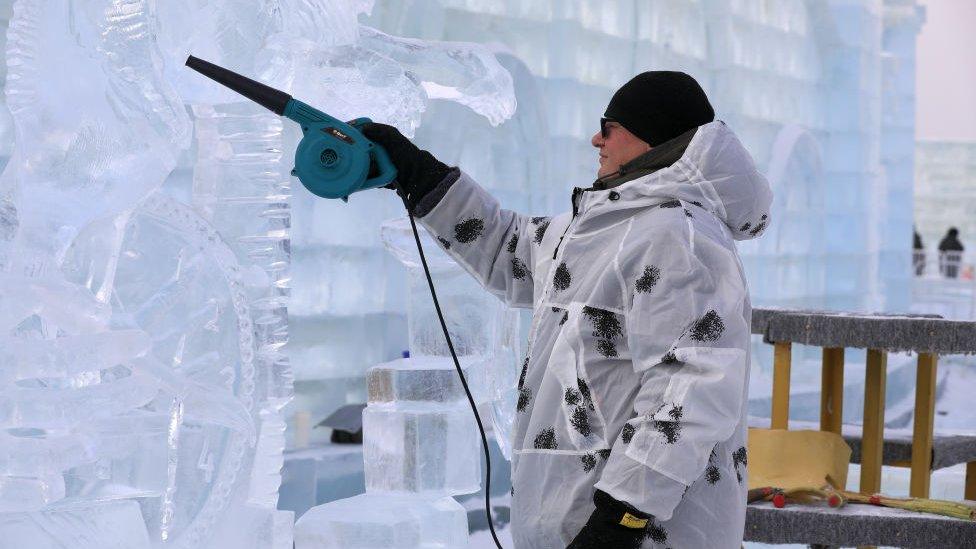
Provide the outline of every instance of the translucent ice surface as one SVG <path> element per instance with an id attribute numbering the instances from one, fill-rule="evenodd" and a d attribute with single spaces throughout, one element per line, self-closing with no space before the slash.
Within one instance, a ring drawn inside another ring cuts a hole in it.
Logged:
<path id="1" fill-rule="evenodd" d="M 240 59 L 254 58 L 253 26 L 232 2 L 167 1 L 163 15 L 194 13 L 195 20 L 161 25 L 155 2 L 141 0 L 54 1 L 17 0 L 7 35 L 6 95 L 16 129 L 16 147 L 0 178 L 0 443 L 0 545 L 22 547 L 115 547 L 290 546 L 290 521 L 275 512 L 285 425 L 277 413 L 290 397 L 290 369 L 280 350 L 287 336 L 284 300 L 287 296 L 287 172 L 274 176 L 281 149 L 280 120 L 271 115 L 196 107 L 192 122 L 179 89 L 165 73 L 170 58 L 159 46 L 180 42 L 173 35 L 199 24 L 196 46 Z M 170 174 L 189 158 L 197 161 L 196 185 L 182 186 Z M 245 156 L 249 167 L 264 174 L 240 184 Z M 239 183 L 230 189 L 222 184 L 233 177 Z M 186 155 L 191 144 L 205 153 Z M 264 156 L 249 153 L 264 146 Z"/>
<path id="2" fill-rule="evenodd" d="M 421 41 L 390 36 L 365 26 L 347 28 L 358 29 L 357 35 L 333 41 L 307 38 L 299 39 L 288 33 L 279 34 L 271 39 L 259 58 L 262 68 L 260 78 L 343 120 L 367 116 L 374 120 L 397 126 L 407 135 L 412 136 L 429 99 L 447 99 L 466 106 L 496 125 L 513 115 L 516 106 L 511 77 L 484 45 L 466 43 Z M 331 36 L 319 30 L 320 36 Z"/>
<path id="3" fill-rule="evenodd" d="M 484 390 L 487 396 L 475 395 L 479 402 L 483 399 L 491 402 L 492 422 L 504 454 L 511 457 L 509 441 L 514 420 L 515 389 L 520 358 L 520 325 L 518 312 L 507 309 L 503 303 L 486 291 L 434 242 L 427 231 L 421 228 L 419 232 L 426 260 L 435 284 L 439 303 L 456 352 L 463 361 L 468 357 L 484 364 Z M 388 251 L 406 267 L 408 275 L 408 321 L 412 358 L 401 365 L 409 370 L 413 361 L 430 357 L 443 357 L 444 362 L 431 362 L 453 366 L 442 328 L 431 298 L 428 284 L 408 219 L 400 218 L 384 222 L 381 231 L 381 237 Z M 445 389 L 455 387 L 445 395 L 455 394 L 460 387 L 451 384 L 449 370 L 438 373 Z M 478 391 L 480 378 L 476 378 L 473 391 Z"/>
<path id="4" fill-rule="evenodd" d="M 151 545 L 138 502 L 122 500 L 76 506 L 63 506 L 42 511 L 13 513 L 0 513 L 0 547 L 42 549 L 149 549 Z"/>
<path id="5" fill-rule="evenodd" d="M 488 356 L 492 354 L 492 325 L 501 320 L 505 307 L 498 299 L 488 293 L 434 242 L 424 228 L 418 227 L 427 263 L 431 271 L 443 315 L 458 355 L 479 355 Z M 409 222 L 405 217 L 385 222 L 381 229 L 381 236 L 387 249 L 407 267 L 409 291 L 408 311 L 411 355 L 450 356 L 441 325 L 432 301 L 429 288 Z"/>
<path id="6" fill-rule="evenodd" d="M 363 413 L 365 473 L 367 492 L 401 492 L 438 495 L 473 493 L 480 489 L 480 441 L 477 435 L 477 425 L 468 403 L 443 404 L 408 402 L 397 402 L 386 404 L 370 404 Z"/>
<path id="7" fill-rule="evenodd" d="M 221 86 L 215 86 L 211 81 L 192 71 L 185 70 L 184 63 L 189 53 L 243 74 L 253 74 L 255 67 L 255 52 L 261 49 L 266 39 L 280 28 L 280 18 L 274 15 L 281 2 L 273 0 L 181 0 L 156 3 L 156 8 L 160 48 L 166 59 L 166 78 L 176 85 L 184 102 L 201 104 L 239 101 L 235 93 Z"/>
<path id="8" fill-rule="evenodd" d="M 76 238 L 97 220 L 126 215 L 163 182 L 189 138 L 189 123 L 178 95 L 164 79 L 153 34 L 144 32 L 152 15 L 145 2 L 39 2 L 23 0 L 15 4 L 7 36 L 7 98 L 16 130 L 16 148 L 0 179 L 0 187 L 12 198 L 4 201 L 5 253 L 0 253 L 0 339 L 4 346 L 0 383 L 0 423 L 4 430 L 0 462 L 0 510 L 35 511 L 71 495 L 78 488 L 64 477 L 98 459 L 119 456 L 103 453 L 114 445 L 102 442 L 101 421 L 145 406 L 156 398 L 161 381 L 138 367 L 138 360 L 150 350 L 150 338 L 138 327 L 112 325 L 108 295 L 93 274 L 113 271 L 123 222 L 99 225 L 111 245 L 90 247 L 84 271 L 92 278 L 74 280 L 66 259 Z M 75 81 L 70 91 L 52 82 Z"/>
<path id="9" fill-rule="evenodd" d="M 367 493 L 358 496 L 321 505 L 311 509 L 297 521 L 295 528 L 295 549 L 461 549 L 467 547 L 467 511 L 451 497 L 428 499 Z"/>
<path id="10" fill-rule="evenodd" d="M 360 29 L 360 44 L 392 59 L 409 69 L 411 77 L 419 81 L 429 98 L 451 100 L 467 106 L 496 125 L 511 117 L 515 111 L 516 103 L 511 76 L 485 47 L 480 45 L 450 42 L 431 42 L 391 36 L 365 26 Z"/>

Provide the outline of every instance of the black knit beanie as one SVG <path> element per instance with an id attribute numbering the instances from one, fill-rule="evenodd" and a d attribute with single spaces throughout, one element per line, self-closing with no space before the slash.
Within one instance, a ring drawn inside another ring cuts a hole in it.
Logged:
<path id="1" fill-rule="evenodd" d="M 606 110 L 605 117 L 613 119 L 629 131 L 652 146 L 656 146 L 683 133 L 688 130 L 714 120 L 714 111 L 701 87 L 695 79 L 686 73 L 671 71 L 648 71 L 635 76 L 614 94 Z"/>

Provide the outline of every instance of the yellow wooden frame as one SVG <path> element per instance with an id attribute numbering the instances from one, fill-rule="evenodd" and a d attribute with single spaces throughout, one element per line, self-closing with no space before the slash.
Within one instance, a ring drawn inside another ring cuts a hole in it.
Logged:
<path id="1" fill-rule="evenodd" d="M 871 494 L 880 492 L 884 437 L 885 390 L 887 371 L 887 354 L 884 350 L 868 349 L 866 357 L 864 407 L 862 432 L 860 493 Z M 911 468 L 910 496 L 929 498 L 932 464 L 932 453 L 934 437 L 935 396 L 938 356 L 933 353 L 918 353 L 917 364 L 915 406 L 911 461 L 892 462 L 892 466 Z M 845 348 L 837 347 L 822 349 L 822 366 L 820 430 L 842 434 Z M 771 429 L 788 429 L 789 415 L 789 396 L 792 356 L 792 341 L 774 342 L 774 354 Z M 976 462 L 967 463 L 964 498 L 968 500 L 976 500 Z"/>
<path id="2" fill-rule="evenodd" d="M 823 348 L 822 357 L 822 380 L 820 426 L 821 430 L 841 435 L 841 430 L 843 414 L 844 353 L 844 348 Z"/>
<path id="3" fill-rule="evenodd" d="M 917 361 L 916 388 L 912 445 L 910 493 L 912 497 L 926 498 L 929 496 L 934 432 L 934 410 L 936 382 L 937 356 L 931 353 L 919 353 Z"/>
<path id="4" fill-rule="evenodd" d="M 775 342 L 774 347 L 774 362 L 771 422 L 771 429 L 788 429 L 789 411 L 789 405 L 792 347 L 792 342 Z"/>
<path id="5" fill-rule="evenodd" d="M 965 484 L 964 498 L 968 500 L 976 500 L 976 462 L 971 462 L 967 464 L 967 470 Z"/>
<path id="6" fill-rule="evenodd" d="M 874 494 L 880 490 L 882 463 L 887 355 L 884 350 L 868 349 L 866 360 L 864 407 L 862 432 L 860 492 L 864 494 Z"/>

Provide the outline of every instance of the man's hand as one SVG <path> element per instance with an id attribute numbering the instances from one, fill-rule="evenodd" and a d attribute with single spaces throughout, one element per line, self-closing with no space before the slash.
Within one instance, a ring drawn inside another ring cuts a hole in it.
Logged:
<path id="1" fill-rule="evenodd" d="M 393 126 L 377 123 L 367 123 L 359 129 L 370 140 L 382 147 L 388 154 L 398 173 L 395 181 L 387 185 L 386 188 L 397 189 L 402 198 L 406 200 L 411 210 L 431 190 L 444 180 L 450 170 L 448 166 L 440 162 L 428 152 L 420 149 L 404 136 Z"/>
<path id="2" fill-rule="evenodd" d="M 594 502 L 597 506 L 582 529 L 566 549 L 639 549 L 647 535 L 646 527 L 651 517 L 636 510 L 624 503 L 616 500 L 604 492 L 598 490 L 594 496 Z"/>

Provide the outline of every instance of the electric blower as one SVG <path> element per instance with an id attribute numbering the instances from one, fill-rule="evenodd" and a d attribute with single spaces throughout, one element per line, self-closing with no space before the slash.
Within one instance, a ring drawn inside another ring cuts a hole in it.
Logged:
<path id="1" fill-rule="evenodd" d="M 193 56 L 189 56 L 186 62 L 187 66 L 274 112 L 298 123 L 304 134 L 295 152 L 295 168 L 291 171 L 311 193 L 324 198 L 348 200 L 348 196 L 355 192 L 384 186 L 392 182 L 396 176 L 396 170 L 385 151 L 362 135 L 358 128 L 372 121 L 368 118 L 359 118 L 345 123 L 292 97 L 288 94 Z"/>
<path id="2" fill-rule="evenodd" d="M 185 64 L 194 70 L 274 112 L 298 123 L 302 127 L 303 137 L 296 148 L 295 166 L 292 172 L 310 192 L 320 197 L 348 201 L 348 196 L 355 192 L 390 185 L 398 186 L 396 179 L 397 171 L 383 148 L 367 139 L 358 128 L 372 121 L 368 118 L 358 118 L 349 122 L 343 122 L 292 97 L 288 94 L 196 57 L 190 55 Z M 442 314 L 413 216 L 404 198 L 405 205 L 438 317 L 458 374 L 479 427 L 486 463 L 485 507 L 490 531 L 496 546 L 502 548 L 495 531 L 490 504 L 491 463 L 485 431 L 474 400 L 460 365 Z"/>

